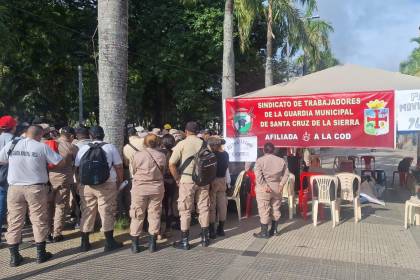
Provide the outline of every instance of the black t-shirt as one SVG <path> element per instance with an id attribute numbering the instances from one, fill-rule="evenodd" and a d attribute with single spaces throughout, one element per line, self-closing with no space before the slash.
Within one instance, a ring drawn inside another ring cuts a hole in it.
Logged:
<path id="1" fill-rule="evenodd" d="M 215 153 L 217 160 L 217 170 L 216 175 L 218 178 L 222 178 L 226 176 L 226 171 L 228 167 L 229 160 L 229 156 L 227 152 L 223 151 L 224 152 L 215 152 Z"/>

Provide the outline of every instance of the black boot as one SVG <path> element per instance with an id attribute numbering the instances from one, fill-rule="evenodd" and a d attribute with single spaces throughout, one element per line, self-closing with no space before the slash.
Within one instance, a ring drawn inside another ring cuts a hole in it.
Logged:
<path id="1" fill-rule="evenodd" d="M 201 245 L 204 247 L 208 247 L 210 243 L 209 234 L 209 229 L 208 227 L 206 228 L 202 228 L 201 237 Z"/>
<path id="2" fill-rule="evenodd" d="M 80 251 L 82 252 L 86 252 L 90 250 L 91 249 L 91 245 L 89 241 L 89 233 L 81 232 L 81 242 Z"/>
<path id="3" fill-rule="evenodd" d="M 221 236 L 225 236 L 224 227 L 224 221 L 219 221 L 218 227 L 217 230 L 217 235 Z"/>
<path id="4" fill-rule="evenodd" d="M 131 236 L 132 245 L 131 247 L 131 251 L 133 254 L 138 253 L 140 252 L 139 237 L 137 236 Z"/>
<path id="5" fill-rule="evenodd" d="M 113 234 L 113 230 L 105 232 L 104 233 L 106 239 L 105 241 L 104 252 L 108 252 L 119 248 L 123 247 L 123 244 L 115 240 Z"/>
<path id="6" fill-rule="evenodd" d="M 149 235 L 149 241 L 148 239 L 149 246 L 149 250 L 151 253 L 155 252 L 157 247 L 156 242 L 157 236 L 155 235 Z"/>
<path id="7" fill-rule="evenodd" d="M 11 267 L 15 267 L 19 266 L 22 262 L 23 261 L 23 257 L 19 254 L 19 244 L 15 244 L 13 245 L 9 245 L 10 257 L 10 265 Z"/>
<path id="8" fill-rule="evenodd" d="M 267 239 L 269 238 L 268 227 L 268 225 L 266 224 L 261 224 L 261 232 L 259 233 L 253 233 L 254 237 L 258 238 L 262 238 Z"/>
<path id="9" fill-rule="evenodd" d="M 174 242 L 173 247 L 177 248 L 178 249 L 188 250 L 190 249 L 189 238 L 189 231 L 181 231 L 181 240 L 178 242 Z"/>
<path id="10" fill-rule="evenodd" d="M 209 226 L 209 238 L 214 239 L 218 238 L 217 237 L 215 229 L 215 225 L 214 223 L 210 223 Z"/>
<path id="11" fill-rule="evenodd" d="M 275 235 L 277 236 L 279 234 L 278 229 L 278 221 L 272 221 L 272 224 L 270 229 L 269 234 L 270 237 Z"/>
<path id="12" fill-rule="evenodd" d="M 42 263 L 52 258 L 52 254 L 51 253 L 46 251 L 46 241 L 40 243 L 36 243 L 37 257 L 37 263 Z"/>

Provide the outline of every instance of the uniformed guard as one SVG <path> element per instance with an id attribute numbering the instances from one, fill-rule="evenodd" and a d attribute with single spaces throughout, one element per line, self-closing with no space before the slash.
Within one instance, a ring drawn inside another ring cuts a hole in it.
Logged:
<path id="1" fill-rule="evenodd" d="M 66 208 L 69 202 L 70 191 L 74 183 L 74 161 L 78 150 L 77 146 L 73 145 L 72 143 L 74 135 L 74 129 L 69 127 L 64 127 L 60 129 L 60 136 L 56 141 L 58 145 L 58 152 L 63 158 L 63 164 L 61 168 L 53 167 L 49 173 L 49 178 L 52 188 L 52 189 L 49 195 L 49 215 L 51 226 L 51 238 L 53 242 L 59 242 L 65 239 L 63 238 L 62 232 L 64 228 L 66 212 Z"/>
<path id="2" fill-rule="evenodd" d="M 159 137 L 153 134 L 149 134 L 144 140 L 145 149 L 135 154 L 132 162 L 133 178 L 133 183 L 131 193 L 131 201 L 130 214 L 131 220 L 130 229 L 130 233 L 132 241 L 132 252 L 137 254 L 140 250 L 139 245 L 139 237 L 142 231 L 144 219 L 147 212 L 149 239 L 149 251 L 153 253 L 156 249 L 156 240 L 160 229 L 162 202 L 164 195 L 164 174 L 166 167 L 166 156 L 158 150 L 159 146 Z"/>
<path id="3" fill-rule="evenodd" d="M 14 135 L 16 131 L 16 120 L 12 116 L 7 115 L 0 117 L 0 150 L 9 142 L 15 137 Z M 1 166 L 3 174 L 2 181 L 3 181 L 0 185 L 0 245 L 2 241 L 1 239 L 3 222 L 7 212 L 7 208 L 6 204 L 7 198 L 7 190 L 8 186 L 7 181 L 7 166 Z"/>
<path id="4" fill-rule="evenodd" d="M 10 142 L 0 151 L 0 161 L 9 163 L 8 181 L 10 185 L 8 192 L 7 204 L 8 208 L 8 230 L 6 236 L 7 242 L 9 246 L 11 256 L 10 265 L 17 266 L 24 260 L 19 253 L 19 244 L 21 241 L 21 234 L 24 224 L 26 212 L 29 210 L 29 215 L 32 225 L 37 252 L 37 262 L 41 263 L 46 261 L 52 257 L 52 253 L 46 252 L 46 241 L 49 229 L 48 222 L 47 202 L 49 189 L 47 185 L 48 181 L 47 164 L 53 164 L 61 167 L 62 157 L 54 152 L 46 145 L 40 142 L 43 133 L 43 129 L 37 125 L 33 125 L 28 128 L 27 134 L 27 138 Z"/>
<path id="5" fill-rule="evenodd" d="M 209 244 L 209 206 L 210 202 L 209 195 L 209 186 L 198 186 L 193 182 L 192 177 L 194 164 L 192 160 L 179 175 L 177 168 L 178 163 L 182 168 L 185 161 L 189 158 L 196 155 L 200 150 L 203 145 L 203 140 L 199 139 L 196 134 L 198 133 L 199 129 L 197 122 L 188 122 L 185 129 L 186 135 L 186 139 L 181 141 L 173 148 L 173 152 L 169 162 L 169 167 L 172 175 L 176 180 L 179 187 L 178 209 L 181 217 L 181 242 L 174 242 L 174 247 L 181 249 L 188 250 L 190 249 L 189 240 L 189 231 L 191 220 L 191 213 L 195 200 L 197 204 L 197 211 L 199 214 L 199 222 L 201 226 L 201 242 L 202 246 L 207 247 Z"/>
<path id="6" fill-rule="evenodd" d="M 217 136 L 210 136 L 207 138 L 207 142 L 210 147 L 211 151 L 216 154 L 217 160 L 217 171 L 215 180 L 210 184 L 210 214 L 209 237 L 215 240 L 216 235 L 223 236 L 225 235 L 224 230 L 224 224 L 226 220 L 227 212 L 227 206 L 228 202 L 226 194 L 227 185 L 226 178 L 226 173 L 228 168 L 229 160 L 229 156 L 227 152 L 223 150 L 222 145 L 225 145 L 225 140 Z M 216 223 L 216 213 L 219 219 L 216 233 L 215 221 Z"/>
<path id="7" fill-rule="evenodd" d="M 117 242 L 114 238 L 113 233 L 117 204 L 118 185 L 123 181 L 123 167 L 121 157 L 117 149 L 114 145 L 103 142 L 105 136 L 103 128 L 99 126 L 95 126 L 90 129 L 90 135 L 93 141 L 90 143 L 81 147 L 78 152 L 75 161 L 75 166 L 79 167 L 84 154 L 95 144 L 104 144 L 100 147 L 105 153 L 109 170 L 110 170 L 108 179 L 103 183 L 99 185 L 86 185 L 80 184 L 79 193 L 81 201 L 81 209 L 82 215 L 80 224 L 81 236 L 81 245 L 80 249 L 82 252 L 89 251 L 91 247 L 89 240 L 89 234 L 93 232 L 97 211 L 99 213 L 102 223 L 102 229 L 106 239 L 104 249 L 105 252 L 113 250 L 122 247 L 122 243 Z"/>
<path id="8" fill-rule="evenodd" d="M 289 173 L 286 162 L 282 158 L 278 157 L 273 154 L 275 150 L 274 145 L 269 142 L 264 145 L 264 155 L 257 160 L 255 165 L 256 183 L 256 196 L 261 226 L 261 232 L 253 235 L 258 238 L 268 238 L 278 232 L 277 231 L 278 222 L 281 216 L 280 209 L 282 197 L 282 190 L 287 181 Z M 268 231 L 268 226 L 271 221 L 271 228 L 269 233 Z"/>

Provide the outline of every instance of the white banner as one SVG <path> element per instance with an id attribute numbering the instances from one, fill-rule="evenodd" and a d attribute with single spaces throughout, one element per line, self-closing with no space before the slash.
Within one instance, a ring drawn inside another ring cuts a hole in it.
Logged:
<path id="1" fill-rule="evenodd" d="M 403 90 L 399 91 L 395 91 L 396 106 L 397 122 L 397 127 L 398 131 L 420 131 L 420 90 Z"/>
<path id="2" fill-rule="evenodd" d="M 257 137 L 240 137 L 236 138 L 223 138 L 227 141 L 224 147 L 226 152 L 229 154 L 229 158 L 230 162 L 255 162 L 257 158 L 257 150 L 258 148 Z"/>

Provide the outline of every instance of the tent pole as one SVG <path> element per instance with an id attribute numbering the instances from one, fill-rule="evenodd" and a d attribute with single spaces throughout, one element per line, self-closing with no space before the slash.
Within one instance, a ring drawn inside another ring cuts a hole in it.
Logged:
<path id="1" fill-rule="evenodd" d="M 418 131 L 417 134 L 417 144 L 416 142 L 417 146 L 417 159 L 415 160 L 419 159 L 420 155 L 420 142 L 419 144 L 420 138 L 420 131 Z M 418 161 L 417 164 L 419 164 Z"/>

